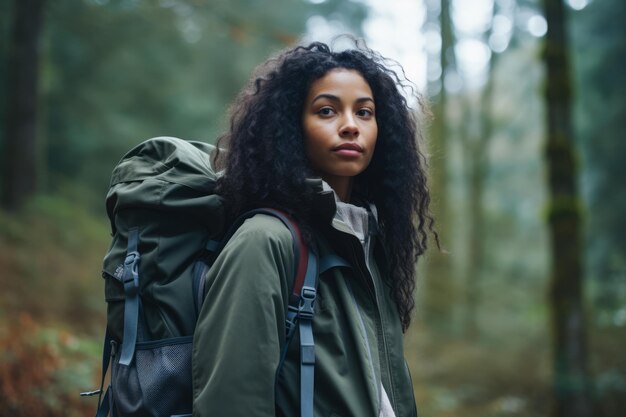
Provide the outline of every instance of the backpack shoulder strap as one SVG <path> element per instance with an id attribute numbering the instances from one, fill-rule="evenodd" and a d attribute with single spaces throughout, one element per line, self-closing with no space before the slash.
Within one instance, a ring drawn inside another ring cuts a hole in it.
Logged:
<path id="1" fill-rule="evenodd" d="M 234 222 L 224 237 L 220 242 L 211 241 L 207 245 L 207 249 L 215 253 L 219 253 L 223 247 L 245 220 L 257 214 L 265 214 L 278 218 L 289 230 L 292 236 L 294 257 L 296 268 L 293 283 L 289 297 L 286 321 L 286 342 L 281 354 L 279 365 L 276 372 L 277 378 L 281 371 L 289 345 L 298 328 L 300 340 L 300 417 L 313 417 L 314 399 L 314 380 L 315 348 L 312 324 L 314 315 L 314 306 L 317 294 L 317 286 L 319 274 L 335 267 L 350 267 L 346 260 L 336 255 L 327 255 L 319 260 L 316 251 L 309 247 L 305 241 L 298 225 L 292 217 L 279 210 L 271 208 L 259 208 L 245 213 Z"/>

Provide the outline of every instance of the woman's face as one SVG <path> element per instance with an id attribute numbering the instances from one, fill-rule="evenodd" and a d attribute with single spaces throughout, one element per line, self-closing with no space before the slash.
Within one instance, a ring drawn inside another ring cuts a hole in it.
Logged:
<path id="1" fill-rule="evenodd" d="M 310 163 L 315 172 L 319 175 L 336 190 L 335 185 L 351 183 L 351 178 L 364 171 L 372 159 L 377 138 L 378 129 L 375 114 L 375 104 L 373 94 L 369 85 L 357 70 L 333 69 L 312 83 L 304 104 L 302 121 L 306 152 Z"/>

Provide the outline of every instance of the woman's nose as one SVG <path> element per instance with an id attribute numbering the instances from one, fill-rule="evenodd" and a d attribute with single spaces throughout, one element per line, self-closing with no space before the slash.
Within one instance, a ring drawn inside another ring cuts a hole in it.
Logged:
<path id="1" fill-rule="evenodd" d="M 340 129 L 340 136 L 349 138 L 358 136 L 359 132 L 359 129 L 353 117 L 349 116 L 346 116 L 343 121 L 343 123 Z"/>

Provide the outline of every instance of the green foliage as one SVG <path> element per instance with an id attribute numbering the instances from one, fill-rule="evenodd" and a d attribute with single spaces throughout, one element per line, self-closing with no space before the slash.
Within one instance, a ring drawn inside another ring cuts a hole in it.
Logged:
<path id="1" fill-rule="evenodd" d="M 244 84 L 255 66 L 277 51 L 296 42 L 305 29 L 307 19 L 316 14 L 341 19 L 357 33 L 365 12 L 363 5 L 352 2 L 327 1 L 319 6 L 304 0 L 286 2 L 278 0 L 195 1 L 165 0 L 150 2 L 129 1 L 60 0 L 49 3 L 44 24 L 42 82 L 43 86 L 41 122 L 44 152 L 45 189 L 54 190 L 58 184 L 68 178 L 77 179 L 102 195 L 107 189 L 109 172 L 126 150 L 149 137 L 167 135 L 212 142 L 225 127 L 227 107 Z"/>
<path id="2" fill-rule="evenodd" d="M 88 331 L 97 331 L 104 318 L 103 288 L 100 276 L 102 254 L 106 251 L 110 239 L 108 226 L 103 217 L 95 218 L 85 208 L 64 196 L 54 196 L 41 195 L 34 199 L 24 212 L 16 216 L 0 211 L 0 269 L 3 279 L 0 283 L 0 321 L 8 320 L 22 313 L 31 315 L 34 319 L 53 323 L 60 322 L 73 323 L 74 328 Z"/>

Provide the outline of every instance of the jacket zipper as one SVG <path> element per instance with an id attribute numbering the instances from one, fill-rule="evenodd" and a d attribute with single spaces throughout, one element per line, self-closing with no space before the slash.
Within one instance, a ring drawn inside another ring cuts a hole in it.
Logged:
<path id="1" fill-rule="evenodd" d="M 394 382 L 391 373 L 391 369 L 388 352 L 388 346 L 382 323 L 382 315 L 380 311 L 380 304 L 378 294 L 378 290 L 372 274 L 367 264 L 370 254 L 365 252 L 365 248 L 359 241 L 357 237 L 343 227 L 336 227 L 340 225 L 333 224 L 336 230 L 345 233 L 352 242 L 352 257 L 356 260 L 355 265 L 360 277 L 364 278 L 367 291 L 375 303 L 377 314 L 377 331 L 381 335 L 384 360 L 387 372 L 386 372 L 389 382 L 391 392 L 387 393 L 395 413 L 397 409 L 395 399 L 395 391 Z M 362 315 L 353 293 L 352 296 L 362 324 Z M 377 387 L 379 406 L 381 399 L 381 388 Z M 370 231 L 369 229 L 367 239 L 371 239 Z M 359 255 L 359 251 L 364 255 L 362 259 Z M 365 264 L 365 272 L 360 264 Z M 381 385 L 383 374 L 381 371 Z M 363 328 L 366 339 L 367 334 Z M 369 251 L 373 248 L 370 244 Z M 359 250 L 355 249 L 358 244 Z M 353 289 L 349 286 L 351 293 Z M 361 258 L 364 262 L 359 262 Z M 370 361 L 372 359 L 370 353 Z M 379 351 L 381 346 L 379 344 Z"/>
<path id="2" fill-rule="evenodd" d="M 367 256 L 371 255 L 364 253 L 363 247 L 359 242 L 358 247 L 364 255 L 363 259 L 365 262 L 365 273 L 363 270 L 359 261 L 358 251 L 353 243 L 353 255 L 357 261 L 356 264 L 360 276 L 370 279 L 366 284 L 369 292 L 375 302 L 377 314 L 377 330 L 383 342 L 379 344 L 379 351 L 381 347 L 380 344 L 382 344 L 383 352 L 383 358 L 386 369 L 385 375 L 388 379 L 391 392 L 387 393 L 395 413 L 396 408 L 397 410 L 395 399 L 395 389 L 393 379 L 391 375 L 391 368 L 388 353 L 388 346 L 384 330 L 382 324 L 382 315 L 380 311 L 380 300 L 378 294 L 378 290 L 374 278 L 367 265 L 366 255 Z M 380 387 L 376 387 L 379 393 L 379 403 L 380 401 Z M 381 372 L 381 379 L 383 376 L 383 372 Z M 371 238 L 369 235 L 367 239 Z"/>
<path id="3" fill-rule="evenodd" d="M 394 383 L 391 372 L 391 367 L 389 359 L 388 348 L 382 316 L 380 309 L 382 305 L 379 295 L 381 290 L 377 286 L 370 269 L 368 268 L 375 294 L 375 298 L 377 307 L 379 332 L 382 340 L 383 354 L 383 360 L 384 360 L 387 372 L 386 372 L 389 382 L 390 391 L 388 395 L 394 411 L 397 410 L 395 398 L 396 396 Z M 366 266 L 368 265 L 368 261 L 371 257 L 373 245 L 369 244 L 368 253 L 365 254 L 366 258 Z M 367 239 L 371 239 L 370 235 Z M 382 378 L 382 371 L 381 376 Z"/>

